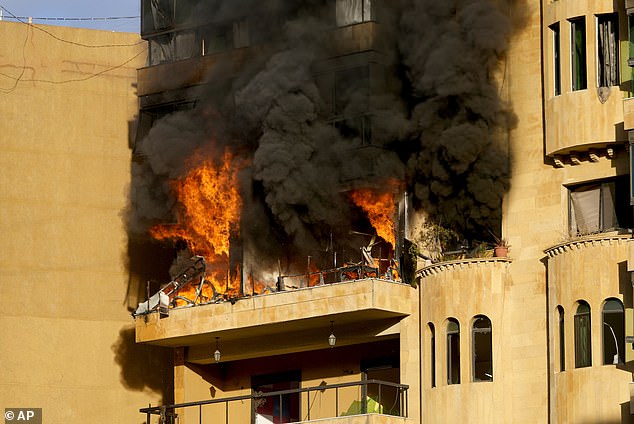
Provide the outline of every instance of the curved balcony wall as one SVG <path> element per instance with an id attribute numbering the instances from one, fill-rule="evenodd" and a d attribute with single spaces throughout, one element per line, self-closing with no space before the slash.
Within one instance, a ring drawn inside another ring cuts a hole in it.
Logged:
<path id="1" fill-rule="evenodd" d="M 606 299 L 619 299 L 625 307 L 625 317 L 630 316 L 632 305 L 632 286 L 627 264 L 630 256 L 631 235 L 604 234 L 576 239 L 546 249 L 548 274 L 549 345 L 551 354 L 549 359 L 550 381 L 551 423 L 629 422 L 629 402 L 630 398 L 628 385 L 632 380 L 632 351 L 631 344 L 625 344 L 625 363 L 604 365 L 603 339 L 604 329 L 602 310 Z M 576 362 L 575 339 L 576 323 L 575 316 L 580 302 L 586 302 L 590 309 L 590 343 L 591 365 L 582 367 Z M 560 322 L 560 311 L 563 311 L 563 332 Z M 561 351 L 562 340 L 564 347 Z"/>
<path id="2" fill-rule="evenodd" d="M 501 412 L 504 408 L 504 377 L 508 372 L 504 368 L 505 359 L 503 326 L 505 310 L 504 303 L 505 293 L 511 285 L 510 258 L 483 258 L 443 262 L 426 267 L 419 271 L 420 279 L 422 345 L 421 350 L 423 423 L 471 422 L 505 423 L 505 416 Z M 472 325 L 476 316 L 485 316 L 491 321 L 492 381 L 474 381 Z M 459 342 L 460 357 L 459 362 L 460 384 L 448 384 L 447 348 L 447 325 L 449 317 L 458 321 L 460 333 Z M 430 335 L 430 323 L 434 329 L 434 360 L 432 361 L 432 343 Z M 431 379 L 435 372 L 435 382 Z"/>
<path id="3" fill-rule="evenodd" d="M 631 72 L 627 66 L 627 18 L 622 3 L 617 7 L 617 2 L 602 0 L 591 2 L 571 0 L 550 1 L 544 8 L 543 31 L 545 108 L 546 154 L 551 156 L 568 154 L 575 155 L 595 149 L 610 148 L 627 140 L 623 125 L 623 99 L 630 88 Z M 620 74 L 619 85 L 599 89 L 598 76 L 598 15 L 618 13 L 618 41 L 619 47 L 617 60 Z M 586 88 L 573 90 L 573 72 L 571 20 L 585 17 L 585 54 Z M 559 94 L 556 89 L 555 34 L 558 30 L 559 37 Z"/>

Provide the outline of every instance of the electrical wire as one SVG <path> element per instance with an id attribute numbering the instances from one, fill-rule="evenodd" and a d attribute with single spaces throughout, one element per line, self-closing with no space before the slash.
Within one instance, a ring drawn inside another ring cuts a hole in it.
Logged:
<path id="1" fill-rule="evenodd" d="M 86 44 L 64 39 L 53 34 L 45 29 L 26 21 L 20 17 L 17 16 L 7 9 L 4 6 L 0 5 L 0 9 L 4 10 L 8 14 L 10 18 L 14 19 L 21 23 L 44 33 L 61 42 L 67 43 L 73 45 L 89 48 L 101 48 L 124 47 L 128 47 L 135 46 L 146 42 L 143 39 L 138 42 L 127 44 L 113 44 L 91 45 Z"/>
<path id="2" fill-rule="evenodd" d="M 135 19 L 139 19 L 141 16 L 128 16 L 106 17 L 36 17 L 18 16 L 10 17 L 10 19 L 23 20 L 28 20 L 55 21 L 95 21 L 112 20 Z"/>
<path id="3" fill-rule="evenodd" d="M 17 78 L 15 78 L 3 73 L 2 75 L 10 78 L 14 79 L 14 83 L 12 87 L 8 89 L 0 88 L 0 92 L 5 93 L 3 94 L 8 94 L 15 90 L 22 77 L 23 77 L 26 69 L 26 47 L 29 37 L 30 33 L 29 29 L 27 29 L 24 41 L 22 47 L 22 56 L 23 62 L 21 71 Z"/>
<path id="4" fill-rule="evenodd" d="M 122 67 L 131 62 L 142 54 L 147 51 L 144 49 L 122 63 L 108 68 L 93 74 L 91 74 L 85 77 L 58 81 L 41 79 L 28 79 L 22 78 L 25 68 L 24 66 L 19 77 L 12 77 L 4 73 L 0 73 L 3 76 L 14 80 L 15 82 L 13 87 L 9 89 L 0 89 L 0 91 L 4 92 L 7 94 L 14 90 L 19 82 L 30 82 L 54 84 L 62 84 L 86 81 Z"/>

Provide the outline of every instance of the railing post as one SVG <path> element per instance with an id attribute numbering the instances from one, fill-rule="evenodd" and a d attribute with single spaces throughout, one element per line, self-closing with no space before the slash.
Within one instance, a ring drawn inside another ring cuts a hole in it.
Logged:
<path id="1" fill-rule="evenodd" d="M 307 419 L 310 421 L 310 388 L 307 392 Z"/>
<path id="2" fill-rule="evenodd" d="M 337 387 L 335 388 L 336 392 L 336 396 L 335 403 L 336 404 L 335 409 L 335 417 L 339 417 L 338 413 L 339 407 L 338 401 L 339 399 L 339 387 Z"/>
<path id="3" fill-rule="evenodd" d="M 202 404 L 200 404 L 199 407 L 199 424 L 202 424 Z"/>
<path id="4" fill-rule="evenodd" d="M 280 394 L 279 396 L 280 400 L 279 404 L 280 404 L 279 408 L 280 414 L 280 423 L 283 423 L 283 395 Z"/>
<path id="5" fill-rule="evenodd" d="M 382 384 L 380 383 L 378 383 L 378 397 L 379 413 L 383 413 L 382 408 L 381 398 L 382 390 Z"/>
<path id="6" fill-rule="evenodd" d="M 225 402 L 225 414 L 226 418 L 225 423 L 228 424 L 229 422 L 228 418 L 229 410 L 229 401 Z"/>

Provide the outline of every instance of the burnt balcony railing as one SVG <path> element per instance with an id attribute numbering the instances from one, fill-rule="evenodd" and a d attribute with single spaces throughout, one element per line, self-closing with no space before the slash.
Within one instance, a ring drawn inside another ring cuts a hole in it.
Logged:
<path id="1" fill-rule="evenodd" d="M 256 392 L 246 395 L 161 406 L 151 407 L 140 409 L 147 417 L 146 423 L 150 424 L 152 415 L 157 415 L 159 424 L 176 424 L 180 422 L 179 415 L 186 413 L 186 409 L 192 410 L 193 415 L 191 419 L 200 424 L 244 424 L 246 419 L 253 423 L 261 405 L 270 402 L 275 406 L 269 409 L 274 422 L 287 423 L 365 414 L 383 414 L 407 418 L 408 400 L 407 394 L 409 386 L 380 380 L 363 380 L 358 382 L 331 384 L 324 384 L 308 388 L 300 388 L 267 392 Z M 322 400 L 317 408 L 315 404 L 316 397 L 321 394 Z M 331 405 L 324 406 L 323 398 Z M 295 416 L 288 411 L 297 411 Z M 288 402 L 296 404 L 291 406 Z"/>

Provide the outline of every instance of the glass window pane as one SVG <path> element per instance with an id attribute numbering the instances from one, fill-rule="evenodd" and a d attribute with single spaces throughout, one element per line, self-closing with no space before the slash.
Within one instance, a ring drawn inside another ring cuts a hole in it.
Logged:
<path id="1" fill-rule="evenodd" d="M 486 317 L 476 317 L 473 324 L 472 336 L 473 338 L 472 346 L 473 358 L 473 381 L 493 381 L 492 338 L 491 321 Z"/>
<path id="2" fill-rule="evenodd" d="M 585 303 L 580 303 L 574 318 L 575 354 L 575 368 L 592 366 L 591 339 L 591 324 L 590 307 Z"/>

